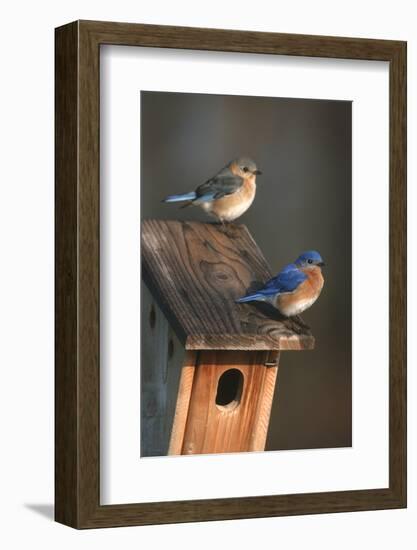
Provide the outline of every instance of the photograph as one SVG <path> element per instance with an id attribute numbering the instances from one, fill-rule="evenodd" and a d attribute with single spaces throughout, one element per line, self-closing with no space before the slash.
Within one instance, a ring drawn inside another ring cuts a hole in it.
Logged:
<path id="1" fill-rule="evenodd" d="M 141 253 L 142 257 L 141 324 L 141 402 L 140 457 L 348 447 L 352 446 L 352 101 L 164 92 L 149 90 L 140 92 Z"/>

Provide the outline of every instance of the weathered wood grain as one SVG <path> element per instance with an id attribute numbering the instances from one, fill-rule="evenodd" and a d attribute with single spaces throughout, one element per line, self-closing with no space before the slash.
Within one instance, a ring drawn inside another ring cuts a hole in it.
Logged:
<path id="1" fill-rule="evenodd" d="M 141 301 L 141 307 L 144 313 L 141 331 L 141 390 L 140 394 L 141 412 L 141 443 L 140 452 L 141 456 L 161 456 L 168 454 L 168 449 L 176 404 L 181 372 L 187 354 L 193 355 L 193 352 L 186 352 L 169 325 L 166 319 L 148 291 L 146 286 L 142 284 Z"/>
<path id="2" fill-rule="evenodd" d="M 195 371 L 196 352 L 188 352 L 187 358 L 181 372 L 181 376 L 180 380 L 176 407 L 170 440 L 168 454 L 173 455 L 179 455 L 182 451 L 185 428 L 188 415 L 190 401 Z"/>
<path id="3" fill-rule="evenodd" d="M 261 387 L 259 391 L 261 397 L 258 401 L 257 412 L 256 410 L 254 424 L 251 436 L 250 448 L 254 450 L 264 450 L 266 443 L 273 400 L 275 391 L 279 365 L 280 352 L 270 352 L 266 358 L 264 375 Z M 275 366 L 270 366 L 274 364 L 275 362 Z"/>
<path id="4" fill-rule="evenodd" d="M 142 257 L 144 278 L 186 348 L 190 350 L 264 350 L 313 349 L 314 339 L 309 330 L 296 320 L 282 318 L 274 308 L 268 310 L 249 304 L 236 304 L 235 300 L 245 294 L 250 287 L 261 284 L 271 277 L 271 272 L 259 249 L 244 225 L 233 225 L 226 233 L 216 224 L 206 223 L 154 220 L 144 220 L 142 224 Z"/>

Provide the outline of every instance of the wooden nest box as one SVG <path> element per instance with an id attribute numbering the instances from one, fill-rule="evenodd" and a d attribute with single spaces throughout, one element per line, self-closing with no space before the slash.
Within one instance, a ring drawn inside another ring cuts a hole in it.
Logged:
<path id="1" fill-rule="evenodd" d="M 277 373 L 280 350 L 313 349 L 314 339 L 305 325 L 250 304 L 236 304 L 235 300 L 256 284 L 264 283 L 271 275 L 268 265 L 245 225 L 235 225 L 226 232 L 214 224 L 175 221 L 147 220 L 142 223 L 142 292 L 141 429 L 141 456 L 252 451 L 264 451 Z"/>

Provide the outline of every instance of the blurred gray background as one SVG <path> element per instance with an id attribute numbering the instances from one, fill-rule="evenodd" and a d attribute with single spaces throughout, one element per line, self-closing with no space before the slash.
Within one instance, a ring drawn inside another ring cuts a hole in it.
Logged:
<path id="1" fill-rule="evenodd" d="M 309 324 L 316 339 L 315 351 L 282 352 L 266 450 L 335 447 L 351 446 L 351 124 L 351 102 L 343 101 L 169 93 L 141 92 L 141 182 L 142 218 L 210 220 L 199 208 L 178 209 L 178 205 L 160 203 L 166 195 L 193 190 L 213 175 L 235 156 L 248 155 L 254 159 L 264 174 L 258 177 L 257 195 L 251 209 L 237 221 L 246 224 L 275 274 L 304 250 L 317 249 L 327 265 L 324 269 L 325 285 L 320 298 L 312 308 L 303 314 L 304 321 Z"/>

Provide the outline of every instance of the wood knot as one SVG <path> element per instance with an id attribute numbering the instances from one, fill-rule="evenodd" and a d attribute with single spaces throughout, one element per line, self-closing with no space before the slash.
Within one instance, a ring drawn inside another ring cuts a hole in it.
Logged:
<path id="1" fill-rule="evenodd" d="M 237 275 L 233 268 L 225 263 L 221 262 L 212 263 L 212 262 L 202 261 L 200 263 L 200 268 L 207 282 L 217 289 L 224 289 L 228 287 L 232 288 L 236 287 Z M 219 288 L 219 282 L 222 285 Z"/>

